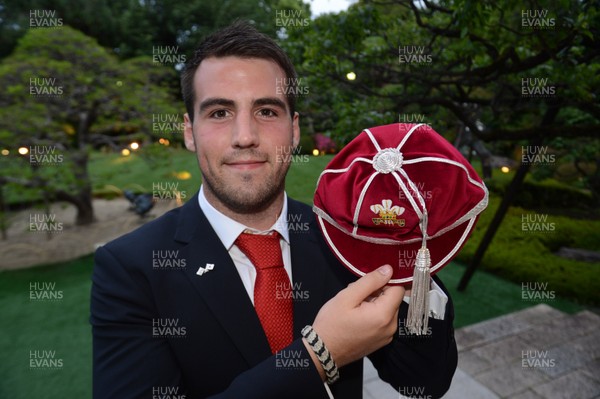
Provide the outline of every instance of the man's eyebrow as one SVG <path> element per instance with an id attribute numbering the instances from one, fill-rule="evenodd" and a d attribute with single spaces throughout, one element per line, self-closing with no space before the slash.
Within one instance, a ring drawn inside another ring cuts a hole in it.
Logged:
<path id="1" fill-rule="evenodd" d="M 253 105 L 256 106 L 270 105 L 279 107 L 282 109 L 287 110 L 287 108 L 286 103 L 279 99 L 280 98 L 272 97 L 264 97 L 266 98 L 262 98 L 256 99 L 253 103 Z"/>
<path id="2" fill-rule="evenodd" d="M 201 102 L 199 107 L 199 111 L 202 112 L 211 107 L 216 105 L 221 106 L 229 107 L 233 107 L 235 104 L 233 100 L 231 100 L 223 98 L 214 97 L 212 98 L 208 98 Z"/>

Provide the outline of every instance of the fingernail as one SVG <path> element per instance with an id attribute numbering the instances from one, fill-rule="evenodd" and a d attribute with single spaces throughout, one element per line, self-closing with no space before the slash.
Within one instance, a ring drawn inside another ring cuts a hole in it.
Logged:
<path id="1" fill-rule="evenodd" d="M 392 267 L 389 265 L 384 265 L 379 268 L 378 269 L 378 270 L 382 275 L 387 276 L 391 275 L 392 271 Z"/>

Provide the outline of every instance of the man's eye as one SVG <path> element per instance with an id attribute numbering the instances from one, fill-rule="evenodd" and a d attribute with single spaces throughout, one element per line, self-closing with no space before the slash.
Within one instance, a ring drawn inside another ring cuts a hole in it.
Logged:
<path id="1" fill-rule="evenodd" d="M 270 109 L 262 109 L 258 112 L 261 116 L 272 117 L 276 117 L 277 115 L 277 114 L 274 110 Z"/>
<path id="2" fill-rule="evenodd" d="M 227 111 L 225 110 L 215 110 L 211 115 L 212 119 L 213 118 L 221 119 L 226 117 L 227 115 Z"/>

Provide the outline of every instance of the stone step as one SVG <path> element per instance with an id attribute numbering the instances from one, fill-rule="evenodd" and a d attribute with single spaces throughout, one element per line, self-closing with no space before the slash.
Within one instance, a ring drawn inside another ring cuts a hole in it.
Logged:
<path id="1" fill-rule="evenodd" d="M 600 395 L 600 316 L 588 311 L 584 311 L 571 315 L 561 312 L 546 305 L 538 305 L 527 309 L 460 329 L 456 333 L 459 350 L 459 368 L 501 398 L 594 398 Z M 470 392 L 463 392 L 464 397 L 473 397 Z"/>
<path id="2" fill-rule="evenodd" d="M 569 315 L 545 304 L 540 304 L 522 310 L 461 328 L 456 331 L 455 335 L 459 352 L 479 346 L 485 345 L 499 339 L 526 331 L 533 327 L 555 319 L 561 319 Z"/>
<path id="3" fill-rule="evenodd" d="M 514 398 L 520 399 L 571 398 L 591 399 L 600 397 L 600 316 L 587 310 L 571 315 L 564 313 L 545 304 L 540 304 L 523 310 L 458 329 L 455 334 L 459 351 L 459 363 L 450 389 L 444 399 L 470 398 L 481 399 Z M 364 399 L 398 399 L 398 393 L 379 379 L 373 366 L 365 360 Z"/>

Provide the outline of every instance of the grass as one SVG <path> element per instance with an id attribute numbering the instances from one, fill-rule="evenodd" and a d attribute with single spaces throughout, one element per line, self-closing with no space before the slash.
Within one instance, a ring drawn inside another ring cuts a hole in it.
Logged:
<path id="1" fill-rule="evenodd" d="M 89 170 L 90 176 L 93 183 L 93 190 L 95 195 L 104 197 L 119 196 L 123 190 L 131 190 L 137 192 L 152 192 L 154 184 L 176 183 L 179 191 L 186 194 L 186 199 L 192 196 L 200 186 L 201 179 L 196 158 L 194 154 L 183 149 L 164 148 L 161 157 L 145 157 L 136 152 L 127 157 L 113 153 L 107 154 L 95 153 L 90 157 Z"/>
<path id="2" fill-rule="evenodd" d="M 324 170 L 327 164 L 332 159 L 331 155 L 324 156 L 304 158 L 308 162 L 297 162 L 292 164 L 286 180 L 286 191 L 290 197 L 308 204 L 312 204 L 315 188 L 316 190 L 316 182 L 320 173 Z"/>
<path id="3" fill-rule="evenodd" d="M 0 385 L 0 397 L 17 399 L 36 397 L 53 398 L 57 397 L 80 398 L 91 398 L 91 329 L 88 321 L 89 311 L 90 278 L 93 261 L 91 255 L 70 262 L 48 266 L 0 273 L 0 317 L 2 321 L 2 327 L 0 331 L 0 345 L 2 356 L 0 364 L 0 374 L 2 378 Z M 49 370 L 30 369 L 30 351 L 45 351 L 56 351 L 55 359 L 63 359 L 63 369 Z M 62 299 L 55 301 L 30 301 L 30 284 L 36 283 L 55 284 L 55 291 L 62 291 Z"/>
<path id="4" fill-rule="evenodd" d="M 510 282 L 486 272 L 479 271 L 475 273 L 466 290 L 462 292 L 457 291 L 458 284 L 466 268 L 462 263 L 453 262 L 437 273 L 450 292 L 455 308 L 455 329 L 468 325 L 516 311 L 541 303 L 545 303 L 567 313 L 575 313 L 585 308 L 560 296 L 550 301 L 530 301 L 522 299 L 522 288 L 520 284 Z"/>

